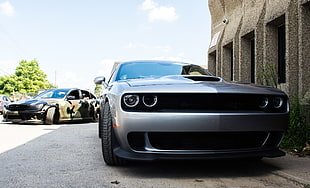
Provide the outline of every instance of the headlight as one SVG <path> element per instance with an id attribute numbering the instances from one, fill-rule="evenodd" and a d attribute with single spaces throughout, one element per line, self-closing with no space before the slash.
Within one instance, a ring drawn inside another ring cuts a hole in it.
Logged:
<path id="1" fill-rule="evenodd" d="M 148 107 L 152 107 L 156 105 L 157 103 L 157 96 L 155 95 L 144 95 L 142 100 L 144 105 Z"/>
<path id="2" fill-rule="evenodd" d="M 138 95 L 134 95 L 128 94 L 124 96 L 123 99 L 124 104 L 128 107 L 134 107 L 138 105 L 139 101 L 139 97 Z"/>
<path id="3" fill-rule="evenodd" d="M 258 104 L 259 108 L 263 108 L 262 109 L 267 107 L 267 106 L 269 102 L 269 101 L 267 97 L 262 97 L 260 98 L 259 99 Z"/>
<path id="4" fill-rule="evenodd" d="M 282 107 L 283 103 L 283 98 L 281 97 L 275 97 L 273 101 L 273 104 L 274 108 L 278 108 Z"/>
<path id="5" fill-rule="evenodd" d="M 42 109 L 43 108 L 45 104 L 41 103 L 35 103 L 37 104 L 33 104 L 28 107 L 29 110 L 38 110 L 38 111 Z"/>

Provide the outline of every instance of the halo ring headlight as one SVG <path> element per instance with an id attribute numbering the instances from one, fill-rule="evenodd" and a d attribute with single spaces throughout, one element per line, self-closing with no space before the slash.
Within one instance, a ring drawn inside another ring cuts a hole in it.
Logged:
<path id="1" fill-rule="evenodd" d="M 127 94 L 128 95 L 124 95 L 123 100 L 124 104 L 128 107 L 132 107 L 130 108 L 137 106 L 139 102 L 139 95 Z"/>
<path id="2" fill-rule="evenodd" d="M 268 97 L 263 97 L 259 98 L 258 104 L 259 108 L 263 109 L 266 108 L 269 103 Z"/>
<path id="3" fill-rule="evenodd" d="M 143 96 L 142 100 L 144 105 L 147 107 L 152 107 L 156 105 L 157 103 L 157 96 L 155 95 L 147 95 Z"/>
<path id="4" fill-rule="evenodd" d="M 275 109 L 276 108 L 277 109 L 282 107 L 283 103 L 283 98 L 281 97 L 275 97 L 273 101 L 273 105 Z"/>

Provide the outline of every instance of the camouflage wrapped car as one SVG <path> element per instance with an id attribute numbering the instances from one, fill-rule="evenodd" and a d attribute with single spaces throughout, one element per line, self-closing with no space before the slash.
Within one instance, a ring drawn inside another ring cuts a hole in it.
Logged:
<path id="1" fill-rule="evenodd" d="M 96 121 L 98 120 L 99 105 L 98 101 L 94 95 L 86 90 L 82 90 L 74 88 L 68 89 L 53 89 L 47 90 L 40 94 L 36 97 L 32 99 L 24 100 L 15 102 L 10 104 L 6 106 L 3 117 L 4 121 L 16 122 L 25 123 L 37 123 L 52 124 L 65 121 L 79 120 Z"/>

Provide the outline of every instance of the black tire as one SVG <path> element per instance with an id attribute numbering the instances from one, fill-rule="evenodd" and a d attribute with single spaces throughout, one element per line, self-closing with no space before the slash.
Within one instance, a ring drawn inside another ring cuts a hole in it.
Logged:
<path id="1" fill-rule="evenodd" d="M 104 116 L 100 115 L 101 121 L 100 121 L 102 124 L 98 126 L 102 126 L 101 129 L 101 133 L 102 139 L 101 137 L 102 147 L 102 151 L 104 160 L 107 165 L 114 166 L 124 165 L 126 162 L 126 160 L 115 155 L 113 150 L 114 148 L 117 144 L 112 125 L 112 118 L 109 105 L 108 103 L 105 103 L 103 111 L 103 115 Z"/>
<path id="2" fill-rule="evenodd" d="M 95 110 L 94 113 L 93 118 L 93 122 L 98 122 L 99 118 L 100 110 Z"/>
<path id="3" fill-rule="evenodd" d="M 52 107 L 53 108 L 49 108 L 46 113 L 45 122 L 45 124 L 50 125 L 51 125 L 55 123 L 56 123 L 56 115 L 55 117 L 56 112 L 56 108 Z"/>
<path id="4" fill-rule="evenodd" d="M 102 134 L 103 120 L 103 114 L 104 112 L 103 111 L 104 107 L 102 107 L 104 106 L 100 107 L 99 117 L 97 118 L 99 118 L 98 125 L 98 134 L 99 138 L 102 138 Z"/>

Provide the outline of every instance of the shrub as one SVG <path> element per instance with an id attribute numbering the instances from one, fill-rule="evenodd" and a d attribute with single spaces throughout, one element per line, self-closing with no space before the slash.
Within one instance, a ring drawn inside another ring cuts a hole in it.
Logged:
<path id="1" fill-rule="evenodd" d="M 309 130 L 310 132 L 309 126 L 306 125 L 304 116 L 302 115 L 301 110 L 301 106 L 300 101 L 298 97 L 291 99 L 291 103 L 289 125 L 287 132 L 282 142 L 281 147 L 281 148 L 290 150 L 294 150 L 301 151 L 306 145 L 307 141 L 309 141 Z"/>

